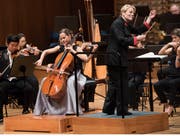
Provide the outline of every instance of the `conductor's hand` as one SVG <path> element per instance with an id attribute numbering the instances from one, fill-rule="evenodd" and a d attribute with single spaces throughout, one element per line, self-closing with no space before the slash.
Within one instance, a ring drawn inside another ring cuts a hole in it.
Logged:
<path id="1" fill-rule="evenodd" d="M 151 10 L 148 17 L 151 19 L 153 19 L 156 15 L 156 10 Z"/>
<path id="2" fill-rule="evenodd" d="M 146 35 L 139 35 L 136 37 L 138 41 L 144 41 L 146 37 Z"/>
<path id="3" fill-rule="evenodd" d="M 151 10 L 148 17 L 146 21 L 149 25 L 151 21 L 156 15 L 156 10 Z"/>
<path id="4" fill-rule="evenodd" d="M 2 77 L 2 75 L 4 74 L 0 73 L 0 77 Z"/>

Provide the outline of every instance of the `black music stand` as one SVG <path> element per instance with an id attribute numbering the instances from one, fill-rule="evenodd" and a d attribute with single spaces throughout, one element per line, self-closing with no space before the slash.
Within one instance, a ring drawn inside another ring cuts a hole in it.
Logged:
<path id="1" fill-rule="evenodd" d="M 153 101 L 153 97 L 152 84 L 151 71 L 152 63 L 155 62 L 162 60 L 162 59 L 167 57 L 167 55 L 156 55 L 152 54 L 152 52 L 148 53 L 138 56 L 135 58 L 137 62 L 138 61 L 146 61 L 148 62 L 149 76 L 149 89 L 150 87 L 149 94 L 150 94 L 149 99 L 150 107 L 150 111 L 154 111 Z"/>
<path id="2" fill-rule="evenodd" d="M 34 63 L 37 58 L 36 56 L 19 56 L 15 58 L 11 69 L 10 76 L 13 77 L 23 77 L 33 75 L 34 67 L 35 67 Z"/>

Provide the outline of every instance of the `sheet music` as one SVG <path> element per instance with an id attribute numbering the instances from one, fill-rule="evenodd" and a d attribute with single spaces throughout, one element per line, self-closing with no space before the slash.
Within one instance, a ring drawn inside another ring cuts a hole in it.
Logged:
<path id="1" fill-rule="evenodd" d="M 162 59 L 168 57 L 168 55 L 156 55 L 152 52 L 147 52 L 149 53 L 146 53 L 142 55 L 135 57 L 138 58 L 157 58 Z"/>

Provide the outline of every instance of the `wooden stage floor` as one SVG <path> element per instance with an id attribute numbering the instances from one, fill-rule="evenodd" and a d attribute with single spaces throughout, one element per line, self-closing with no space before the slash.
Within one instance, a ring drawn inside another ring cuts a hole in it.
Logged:
<path id="1" fill-rule="evenodd" d="M 169 117 L 169 129 L 167 130 L 155 132 L 150 133 L 153 134 L 180 134 L 180 108 L 178 108 L 177 107 L 176 112 L 173 117 Z M 102 107 L 104 100 L 104 98 L 98 95 L 95 95 L 95 102 L 90 103 L 90 107 L 91 109 L 95 109 L 96 110 L 91 112 L 85 113 L 83 114 L 88 115 L 90 113 L 97 114 L 95 113 L 101 112 Z M 17 117 L 21 115 L 23 114 L 21 114 L 22 110 L 21 107 L 17 108 L 8 107 L 8 115 L 11 117 L 17 116 Z M 154 103 L 154 111 L 157 112 L 162 112 L 163 107 L 161 106 L 163 105 L 159 105 L 159 101 L 157 99 Z M 1 134 L 4 133 L 4 125 L 2 122 L 0 125 L 0 132 Z M 104 89 L 99 89 L 95 92 L 105 95 L 105 93 Z M 149 110 L 149 104 L 147 100 L 145 111 L 148 112 Z M 156 97 L 155 92 L 153 96 L 155 99 Z M 102 88 L 105 86 L 100 86 L 100 88 Z M 139 108 L 139 111 L 141 111 L 141 108 Z"/>
<path id="2" fill-rule="evenodd" d="M 125 116 L 123 120 L 121 116 L 113 115 L 108 115 L 101 112 L 94 113 L 81 115 L 78 117 L 74 116 L 54 115 L 33 116 L 32 114 L 22 115 L 9 117 L 5 118 L 4 123 L 4 129 L 5 133 L 27 133 L 31 132 L 36 133 L 49 133 L 78 134 L 145 134 L 153 132 L 161 131 L 162 130 L 166 130 L 169 128 L 168 123 L 168 117 L 166 113 L 150 112 L 146 112 L 132 111 L 133 114 L 129 116 Z"/>

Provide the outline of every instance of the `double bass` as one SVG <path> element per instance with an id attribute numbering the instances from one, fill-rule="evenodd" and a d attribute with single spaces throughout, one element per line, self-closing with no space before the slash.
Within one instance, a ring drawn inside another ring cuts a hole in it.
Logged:
<path id="1" fill-rule="evenodd" d="M 70 73 L 73 69 L 74 59 L 73 55 L 67 50 L 66 50 L 62 53 L 61 53 L 56 57 L 53 70 L 49 73 L 47 77 L 44 81 L 42 85 L 42 90 L 43 94 L 44 94 L 50 97 L 50 98 L 57 99 L 61 99 L 64 95 L 66 90 L 67 80 Z"/>

